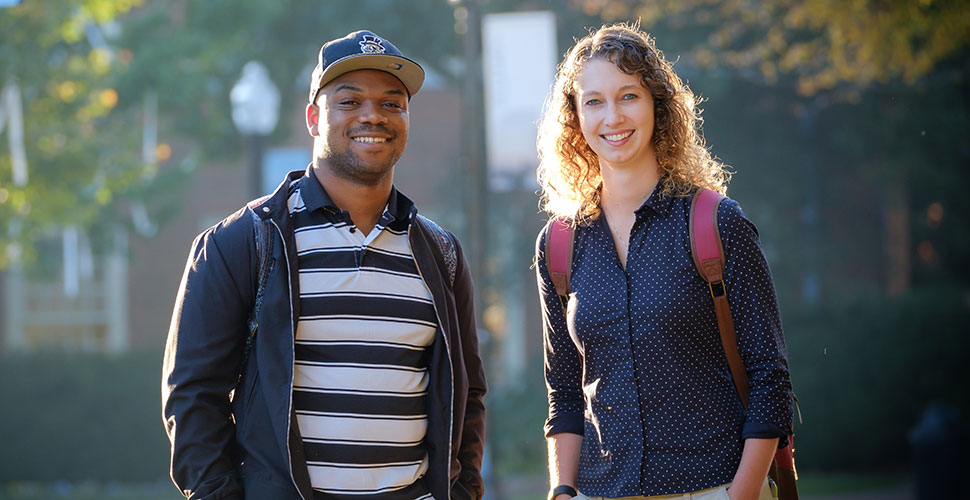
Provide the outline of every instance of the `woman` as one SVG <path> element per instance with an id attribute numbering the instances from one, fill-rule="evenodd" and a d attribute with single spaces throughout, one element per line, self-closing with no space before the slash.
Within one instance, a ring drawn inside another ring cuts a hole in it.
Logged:
<path id="1" fill-rule="evenodd" d="M 725 281 L 737 332 L 739 350 L 749 377 L 750 401 L 746 411 L 735 389 L 720 340 L 710 292 L 691 260 L 687 218 L 693 192 L 704 187 L 725 193 L 730 174 L 705 148 L 694 96 L 649 37 L 636 26 L 623 24 L 601 27 L 576 43 L 560 66 L 539 132 L 543 207 L 552 217 L 564 217 L 576 224 L 569 301 L 561 303 L 552 282 L 544 254 L 548 224 L 537 239 L 537 277 L 542 302 L 549 412 L 546 424 L 552 500 L 566 500 L 580 490 L 579 499 L 689 495 L 675 498 L 750 499 L 772 498 L 766 475 L 776 448 L 791 431 L 792 399 L 784 342 L 772 281 L 755 228 L 732 199 L 722 201 L 717 218 L 726 257 Z"/>

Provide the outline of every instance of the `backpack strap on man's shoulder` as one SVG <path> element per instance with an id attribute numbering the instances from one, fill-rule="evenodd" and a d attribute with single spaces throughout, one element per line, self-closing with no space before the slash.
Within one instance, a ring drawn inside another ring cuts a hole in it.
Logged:
<path id="1" fill-rule="evenodd" d="M 248 319 L 248 334 L 244 346 L 242 359 L 238 375 L 241 377 L 247 363 L 250 352 L 258 330 L 258 320 L 262 305 L 264 292 L 269 275 L 274 267 L 275 261 L 272 256 L 274 237 L 270 219 L 264 220 L 254 211 L 259 201 L 265 201 L 265 197 L 250 203 L 249 207 L 253 225 L 255 248 L 257 257 L 256 262 L 256 281 L 257 285 L 254 294 L 253 306 Z"/>
<path id="2" fill-rule="evenodd" d="M 454 286 L 456 278 L 457 266 L 457 250 L 455 242 L 452 235 L 430 219 L 417 213 L 416 220 L 423 224 L 432 235 L 440 250 L 449 273 L 450 284 Z"/>

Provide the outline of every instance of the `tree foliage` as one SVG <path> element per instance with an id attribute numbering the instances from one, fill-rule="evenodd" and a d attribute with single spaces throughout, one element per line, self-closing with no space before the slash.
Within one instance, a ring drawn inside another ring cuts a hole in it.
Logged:
<path id="1" fill-rule="evenodd" d="M 126 192 L 140 182 L 143 172 L 137 136 L 130 123 L 138 117 L 119 105 L 119 94 L 113 78 L 126 64 L 122 57 L 88 42 L 89 30 L 100 23 L 107 23 L 136 6 L 140 1 L 83 0 L 74 2 L 33 1 L 0 11 L 0 85 L 16 84 L 21 90 L 25 147 L 30 179 L 26 186 L 15 186 L 12 181 L 12 161 L 6 136 L 0 143 L 0 243 L 11 237 L 27 243 L 50 228 L 51 223 L 84 226 L 104 217 L 117 202 L 117 194 Z M 0 251 L 0 268 L 9 253 Z"/>
<path id="2" fill-rule="evenodd" d="M 911 84 L 932 70 L 939 62 L 965 50 L 970 39 L 970 4 L 960 0 L 573 0 L 574 4 L 588 14 L 601 16 L 604 20 L 639 19 L 643 27 L 691 32 L 696 41 L 686 55 L 698 67 L 724 66 L 743 69 L 772 85 L 787 76 L 792 77 L 800 95 L 811 95 L 843 86 L 857 88 L 898 79 Z"/>
<path id="3" fill-rule="evenodd" d="M 429 68 L 443 74 L 455 45 L 452 8 L 443 0 L 345 2 L 226 0 L 192 2 L 185 0 L 30 0 L 0 11 L 0 85 L 15 81 L 22 92 L 25 143 L 30 179 L 26 186 L 13 185 L 11 153 L 6 136 L 0 132 L 0 248 L 15 240 L 30 259 L 35 242 L 64 226 L 76 226 L 90 233 L 113 224 L 132 225 L 134 206 L 147 206 L 150 218 L 156 223 L 171 216 L 181 184 L 195 169 L 213 161 L 234 162 L 244 149 L 230 117 L 228 94 L 246 61 L 257 59 L 267 65 L 283 96 L 281 113 L 285 115 L 306 96 L 306 83 L 321 42 L 357 29 L 370 29 L 390 38 Z M 145 115 L 157 101 L 157 150 L 142 153 Z M 415 29 L 416 23 L 401 23 L 401 19 L 423 20 L 430 29 Z M 286 120 L 281 120 L 276 137 L 287 135 Z M 0 250 L 0 269 L 7 264 L 8 252 Z"/>

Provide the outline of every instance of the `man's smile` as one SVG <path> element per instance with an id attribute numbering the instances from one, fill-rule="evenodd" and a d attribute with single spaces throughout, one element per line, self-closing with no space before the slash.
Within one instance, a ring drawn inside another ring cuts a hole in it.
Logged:
<path id="1" fill-rule="evenodd" d="M 377 143 L 383 143 L 387 141 L 387 138 L 380 137 L 358 136 L 356 137 L 352 137 L 352 140 L 359 143 L 366 143 L 370 144 Z"/>

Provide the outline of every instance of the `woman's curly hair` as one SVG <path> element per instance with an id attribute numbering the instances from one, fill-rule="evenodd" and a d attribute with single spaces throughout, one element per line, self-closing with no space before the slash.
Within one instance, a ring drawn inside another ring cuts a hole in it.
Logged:
<path id="1" fill-rule="evenodd" d="M 564 217 L 579 221 L 598 217 L 602 179 L 598 158 L 586 141 L 580 128 L 576 100 L 576 79 L 587 60 L 600 58 L 612 62 L 625 74 L 640 75 L 643 86 L 653 95 L 655 123 L 652 139 L 660 169 L 662 194 L 669 196 L 685 196 L 695 187 L 707 187 L 724 194 L 732 173 L 707 150 L 701 128 L 702 119 L 695 105 L 697 98 L 675 73 L 672 66 L 655 46 L 655 41 L 635 24 L 620 23 L 602 27 L 578 41 L 559 66 L 553 89 L 545 104 L 538 134 L 538 145 L 540 160 L 537 176 L 542 190 L 542 208 L 551 215 Z"/>

